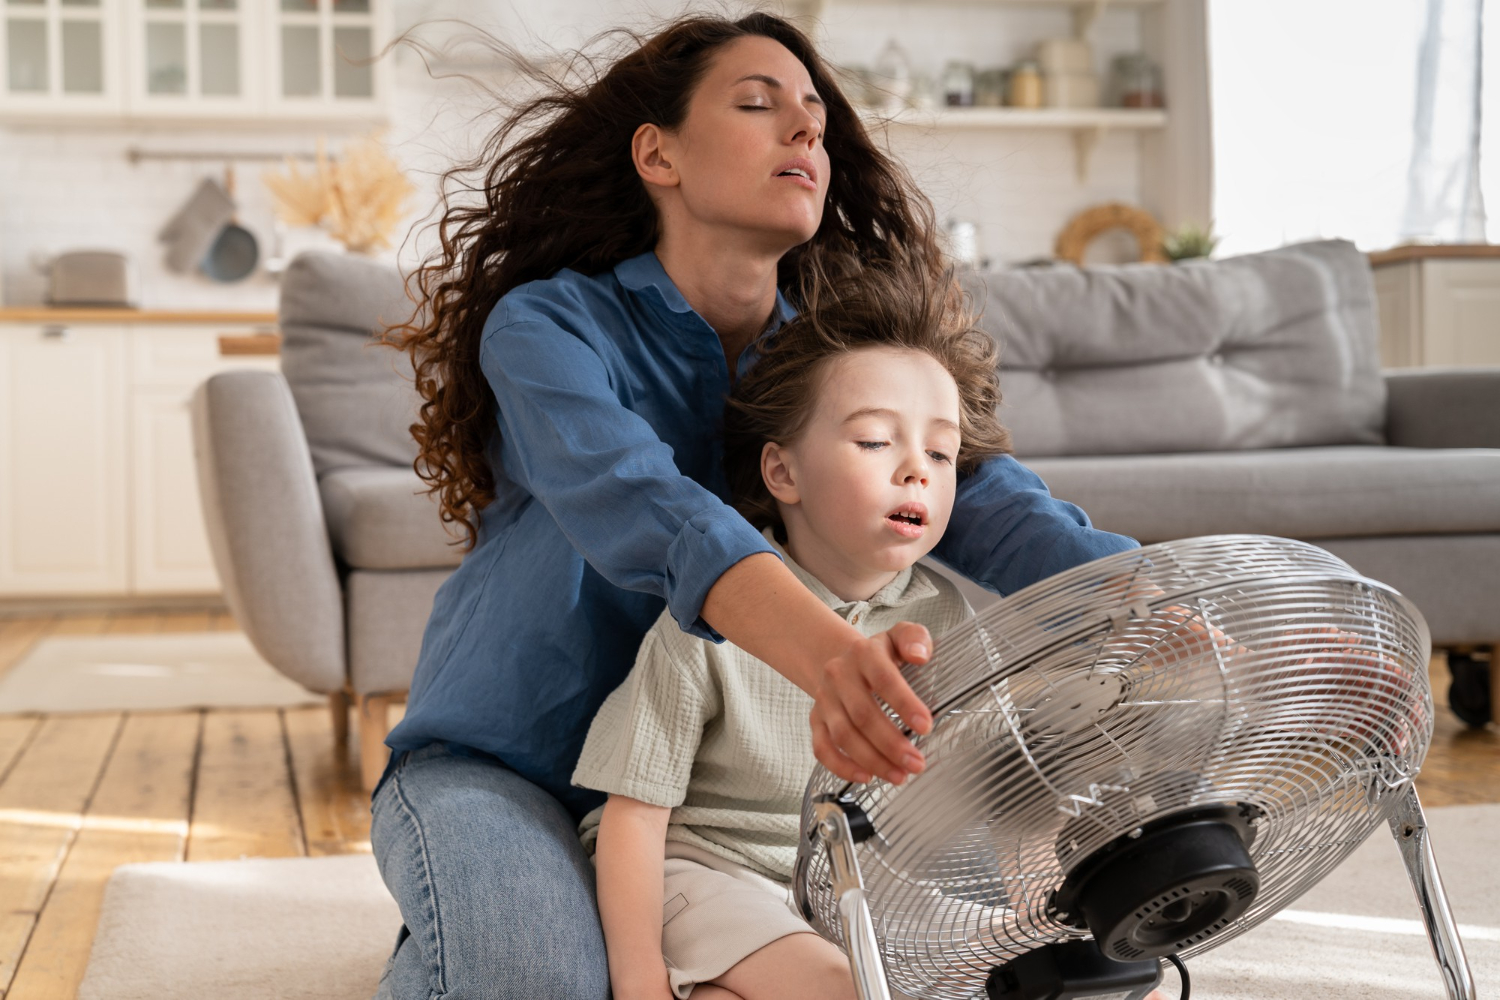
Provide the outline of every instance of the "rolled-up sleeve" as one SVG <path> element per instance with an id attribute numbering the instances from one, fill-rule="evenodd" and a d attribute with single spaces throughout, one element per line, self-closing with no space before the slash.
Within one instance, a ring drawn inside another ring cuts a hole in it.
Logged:
<path id="1" fill-rule="evenodd" d="M 700 616 L 709 589 L 727 569 L 752 554 L 775 551 L 729 504 L 678 470 L 671 451 L 647 421 L 621 402 L 604 359 L 587 341 L 554 321 L 539 319 L 508 323 L 487 331 L 481 343 L 481 367 L 497 399 L 504 473 L 546 507 L 572 545 L 603 577 L 621 588 L 661 595 L 681 629 L 715 642 L 723 640 Z"/>
<path id="2" fill-rule="evenodd" d="M 948 530 L 932 554 L 979 584 L 1004 595 L 1078 565 L 1139 546 L 1135 539 L 1094 528 L 1083 509 L 1052 496 L 1040 477 L 1009 455 L 988 459 L 959 483 Z"/>

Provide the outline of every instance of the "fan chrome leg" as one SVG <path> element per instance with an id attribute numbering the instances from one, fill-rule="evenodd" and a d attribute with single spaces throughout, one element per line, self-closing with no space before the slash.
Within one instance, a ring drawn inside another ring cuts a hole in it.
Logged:
<path id="1" fill-rule="evenodd" d="M 1458 934 L 1457 925 L 1445 893 L 1423 811 L 1414 786 L 1408 785 L 1398 809 L 1389 821 L 1414 891 L 1449 1000 L 1475 1000 L 1476 995 L 1473 978 Z"/>
<path id="2" fill-rule="evenodd" d="M 825 797 L 814 803 L 814 811 L 818 821 L 818 832 L 828 855 L 833 892 L 837 900 L 840 921 L 857 997 L 861 1000 L 891 1000 L 883 966 L 847 817 L 833 797 Z"/>

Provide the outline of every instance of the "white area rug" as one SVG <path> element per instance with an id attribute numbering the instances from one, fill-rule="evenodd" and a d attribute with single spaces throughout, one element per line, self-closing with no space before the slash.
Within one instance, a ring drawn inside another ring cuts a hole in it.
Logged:
<path id="1" fill-rule="evenodd" d="M 331 858 L 129 865 L 118 869 L 108 885 L 97 935 L 79 1000 L 251 1000 L 255 998 L 369 1000 L 399 928 L 400 918 L 369 855 Z M 1342 867 L 1280 916 L 1190 963 L 1194 996 L 1216 1000 L 1441 1000 L 1445 995 L 1394 842 L 1382 828 Z M 1500 994 L 1500 805 L 1433 809 L 1429 815 L 1440 862 L 1481 998 Z M 1166 987 L 1175 996 L 1175 980 L 1169 972 Z"/>
<path id="2" fill-rule="evenodd" d="M 0 713 L 167 710 L 190 708 L 279 707 L 320 703 L 326 700 L 278 673 L 259 656 L 241 632 L 208 632 L 147 635 L 91 636 L 61 636 L 45 639 L 0 679 Z"/>
<path id="3" fill-rule="evenodd" d="M 109 882 L 88 968 L 77 996 L 81 1000 L 370 1000 L 402 922 L 369 854 L 312 859 L 257 859 L 219 862 L 138 864 L 119 867 Z"/>

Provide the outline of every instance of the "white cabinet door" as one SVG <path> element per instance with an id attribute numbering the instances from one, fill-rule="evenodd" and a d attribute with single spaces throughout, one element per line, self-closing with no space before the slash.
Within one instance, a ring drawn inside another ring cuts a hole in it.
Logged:
<path id="1" fill-rule="evenodd" d="M 0 595 L 19 596 L 123 593 L 128 583 L 126 452 L 126 427 L 123 418 L 125 331 L 117 326 L 22 326 L 0 327 Z"/>
<path id="2" fill-rule="evenodd" d="M 15 115 L 117 114 L 124 108 L 119 38 L 120 0 L 0 0 L 0 111 Z"/>
<path id="3" fill-rule="evenodd" d="M 233 368 L 250 367 L 275 370 L 277 357 L 221 356 L 218 346 L 219 333 L 245 334 L 253 331 L 220 327 L 141 328 L 131 332 L 131 390 L 129 411 L 131 474 L 130 536 L 132 552 L 130 590 L 138 594 L 218 593 L 220 587 L 204 527 L 191 438 L 190 398 L 198 385 L 213 374 Z"/>
<path id="4" fill-rule="evenodd" d="M 1426 348 L 1422 363 L 1446 366 L 1500 365 L 1500 259 L 1432 259 L 1423 262 L 1423 284 L 1422 305 Z"/>
<path id="5" fill-rule="evenodd" d="M 263 61 L 258 58 L 263 0 L 128 0 L 125 30 L 129 83 L 126 96 L 131 114 L 163 117 L 176 116 L 248 117 L 263 110 Z"/>
<path id="6" fill-rule="evenodd" d="M 384 117 L 389 97 L 391 58 L 370 61 L 385 45 L 389 35 L 390 0 L 265 0 L 269 18 L 265 33 L 270 71 L 267 107 L 272 116 L 301 117 Z"/>

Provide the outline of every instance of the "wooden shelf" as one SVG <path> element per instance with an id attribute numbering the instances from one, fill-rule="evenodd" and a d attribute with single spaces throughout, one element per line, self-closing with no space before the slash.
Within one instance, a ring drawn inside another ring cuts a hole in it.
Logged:
<path id="1" fill-rule="evenodd" d="M 888 124 L 950 130 L 994 129 L 1001 128 L 1088 129 L 1152 129 L 1165 127 L 1167 118 L 1165 109 L 1103 108 L 1053 108 L 971 107 L 967 108 L 941 108 L 930 112 L 904 111 L 890 116 L 873 110 L 861 112 L 867 125 Z"/>
<path id="2" fill-rule="evenodd" d="M 96 308 L 76 307 L 12 307 L 0 307 L 0 322 L 51 323 L 135 323 L 139 322 L 162 323 L 206 323 L 241 324 L 274 326 L 278 322 L 275 312 L 249 312 L 218 310 L 172 310 L 101 307 Z"/>
<path id="3" fill-rule="evenodd" d="M 1168 116 L 1164 109 L 1107 108 L 1052 108 L 972 107 L 968 108 L 943 108 L 928 112 L 911 110 L 890 115 L 871 110 L 860 112 L 867 128 L 904 127 L 934 131 L 972 131 L 1002 129 L 1044 129 L 1071 131 L 1075 149 L 1075 172 L 1080 183 L 1087 181 L 1092 153 L 1101 135 L 1111 129 L 1144 130 L 1165 128 Z"/>

